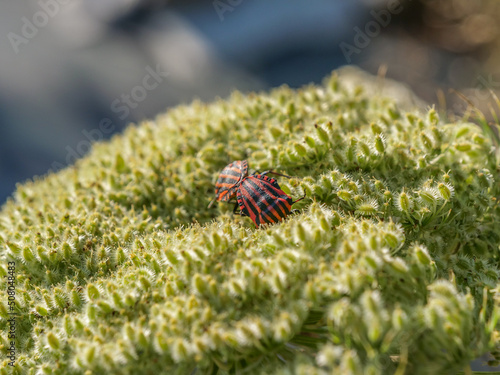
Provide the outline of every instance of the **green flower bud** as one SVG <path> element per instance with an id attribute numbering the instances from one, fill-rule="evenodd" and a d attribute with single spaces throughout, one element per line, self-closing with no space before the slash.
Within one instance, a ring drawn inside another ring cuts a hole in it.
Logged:
<path id="1" fill-rule="evenodd" d="M 274 332 L 274 339 L 278 342 L 283 342 L 288 340 L 291 336 L 293 331 L 292 330 L 293 323 L 290 316 L 288 312 L 282 312 L 278 320 L 274 323 L 272 328 Z"/>
<path id="2" fill-rule="evenodd" d="M 304 227 L 302 224 L 299 223 L 296 225 L 295 232 L 298 240 L 302 242 L 306 242 L 308 238 L 308 236 Z"/>
<path id="3" fill-rule="evenodd" d="M 313 185 L 312 186 L 312 191 L 315 196 L 319 196 L 319 197 L 323 196 L 323 190 L 322 186 L 315 184 Z"/>
<path id="4" fill-rule="evenodd" d="M 83 303 L 83 301 L 79 292 L 75 289 L 71 291 L 71 303 L 76 307 L 80 307 Z"/>
<path id="5" fill-rule="evenodd" d="M 428 165 L 426 158 L 423 156 L 421 157 L 419 157 L 417 162 L 418 168 L 423 169 L 425 169 Z"/>
<path id="6" fill-rule="evenodd" d="M 27 263 L 33 262 L 35 259 L 35 258 L 30 248 L 28 247 L 24 247 L 23 249 L 22 256 L 23 260 Z"/>
<path id="7" fill-rule="evenodd" d="M 112 294 L 113 303 L 116 308 L 120 308 L 123 306 L 122 299 L 121 295 L 117 292 L 115 290 Z"/>
<path id="8" fill-rule="evenodd" d="M 385 190 L 384 193 L 384 197 L 385 201 L 390 201 L 388 200 L 392 199 L 392 194 L 389 190 Z"/>
<path id="9" fill-rule="evenodd" d="M 442 198 L 447 201 L 451 199 L 452 198 L 454 194 L 454 190 L 453 186 L 448 183 L 440 183 L 438 186 L 438 190 Z"/>
<path id="10" fill-rule="evenodd" d="M 154 345 L 157 352 L 161 354 L 168 352 L 169 348 L 168 342 L 167 340 L 162 333 L 159 332 L 155 334 L 155 336 Z"/>
<path id="11" fill-rule="evenodd" d="M 421 265 L 426 266 L 430 265 L 432 261 L 432 260 L 430 257 L 430 256 L 425 248 L 419 246 L 415 249 L 415 253 L 418 260 Z"/>
<path id="12" fill-rule="evenodd" d="M 109 303 L 103 300 L 101 300 L 97 302 L 97 305 L 101 311 L 107 314 L 113 311 L 113 309 Z"/>
<path id="13" fill-rule="evenodd" d="M 50 348 L 54 350 L 58 350 L 60 347 L 60 341 L 57 337 L 56 335 L 51 332 L 50 331 L 47 335 L 47 342 Z"/>
<path id="14" fill-rule="evenodd" d="M 328 177 L 323 175 L 322 177 L 321 175 L 321 185 L 325 190 L 329 192 L 329 191 L 333 190 L 333 188 L 332 181 Z"/>
<path id="15" fill-rule="evenodd" d="M 96 349 L 94 346 L 90 346 L 87 350 L 85 354 L 85 358 L 86 362 L 90 365 L 94 365 L 93 364 L 95 360 L 95 355 Z"/>
<path id="16" fill-rule="evenodd" d="M 365 156 L 369 157 L 371 155 L 370 148 L 365 142 L 360 141 L 359 143 L 358 141 L 358 148 L 361 153 Z"/>
<path id="17" fill-rule="evenodd" d="M 74 331 L 71 317 L 67 314 L 66 314 L 63 319 L 63 324 L 64 332 L 66 335 L 67 336 L 71 336 L 73 332 Z"/>
<path id="18" fill-rule="evenodd" d="M 303 157 L 306 156 L 307 152 L 306 148 L 301 144 L 295 142 L 293 145 L 295 150 L 297 153 L 299 155 Z"/>
<path id="19" fill-rule="evenodd" d="M 407 314 L 399 307 L 398 307 L 394 309 L 392 316 L 392 322 L 393 326 L 397 331 L 401 331 L 405 325 L 407 318 Z"/>
<path id="20" fill-rule="evenodd" d="M 462 142 L 463 143 L 456 144 L 455 147 L 458 151 L 466 152 L 471 150 L 472 147 L 470 143 Z"/>
<path id="21" fill-rule="evenodd" d="M 322 216 L 320 219 L 320 226 L 322 230 L 327 232 L 330 231 L 330 224 L 326 218 L 327 217 Z"/>
<path id="22" fill-rule="evenodd" d="M 439 122 L 439 116 L 435 109 L 433 108 L 429 110 L 428 115 L 428 120 L 431 125 L 437 125 Z"/>
<path id="23" fill-rule="evenodd" d="M 393 120 L 395 120 L 401 117 L 400 113 L 398 109 L 392 106 L 390 107 L 389 107 L 387 111 L 389 115 L 389 117 Z"/>
<path id="24" fill-rule="evenodd" d="M 437 202 L 437 196 L 435 191 L 429 189 L 425 189 L 418 192 L 420 199 L 421 197 L 422 202 L 424 202 L 428 204 L 433 205 Z"/>
<path id="25" fill-rule="evenodd" d="M 407 274 L 409 270 L 408 267 L 404 261 L 400 258 L 394 258 L 393 260 L 389 262 L 389 265 L 391 269 L 397 273 L 403 274 Z"/>
<path id="26" fill-rule="evenodd" d="M 87 318 L 88 318 L 90 322 L 95 322 L 97 318 L 97 311 L 96 306 L 92 304 L 88 304 L 87 307 L 86 312 Z"/>
<path id="27" fill-rule="evenodd" d="M 176 293 L 176 292 L 173 285 L 168 280 L 165 286 L 165 294 L 167 297 L 171 297 L 175 295 Z"/>
<path id="28" fill-rule="evenodd" d="M 281 137 L 283 132 L 282 131 L 281 129 L 275 126 L 271 126 L 269 129 L 270 132 L 273 139 L 277 140 Z"/>
<path id="29" fill-rule="evenodd" d="M 330 142 L 329 136 L 327 132 L 323 129 L 323 127 L 316 124 L 315 125 L 316 133 L 318 138 L 322 143 L 327 144 Z"/>
<path id="30" fill-rule="evenodd" d="M 336 165 L 343 165 L 344 163 L 344 159 L 342 154 L 337 150 L 332 150 L 332 157 Z"/>
<path id="31" fill-rule="evenodd" d="M 422 143 L 427 150 L 432 150 L 434 147 L 433 141 L 432 140 L 426 133 L 422 132 L 421 131 L 420 136 Z"/>
<path id="32" fill-rule="evenodd" d="M 150 348 L 149 347 L 149 342 L 148 337 L 147 337 L 142 329 L 139 329 L 139 331 L 137 335 L 137 340 L 139 345 L 144 349 Z"/>
<path id="33" fill-rule="evenodd" d="M 38 305 L 35 307 L 35 311 L 36 311 L 38 315 L 43 316 L 47 316 L 49 312 L 48 311 L 46 308 L 40 305 Z"/>
<path id="34" fill-rule="evenodd" d="M 384 239 L 386 243 L 390 248 L 395 249 L 400 246 L 399 245 L 400 243 L 398 238 L 395 234 L 388 232 L 386 233 L 384 233 Z"/>
<path id="35" fill-rule="evenodd" d="M 316 148 L 316 144 L 315 140 L 311 136 L 307 135 L 305 136 L 305 140 L 307 144 L 310 148 Z"/>
<path id="36" fill-rule="evenodd" d="M 176 255 L 173 251 L 169 249 L 165 249 L 164 255 L 165 255 L 169 263 L 174 266 L 178 264 L 179 262 L 179 260 Z"/>
<path id="37" fill-rule="evenodd" d="M 252 159 L 257 160 L 262 160 L 267 159 L 268 155 L 267 152 L 261 151 L 256 151 L 252 153 Z"/>
<path id="38" fill-rule="evenodd" d="M 434 139 L 441 143 L 443 140 L 443 133 L 440 129 L 435 126 L 434 125 L 431 129 Z"/>
<path id="39" fill-rule="evenodd" d="M 7 243 L 7 247 L 10 251 L 12 254 L 17 255 L 21 253 L 21 247 L 20 247 L 14 243 L 8 242 Z"/>
<path id="40" fill-rule="evenodd" d="M 193 285 L 194 289 L 198 294 L 203 295 L 206 293 L 207 289 L 207 284 L 205 280 L 204 281 L 201 275 L 197 273 L 193 277 Z"/>
<path id="41" fill-rule="evenodd" d="M 87 287 L 87 298 L 90 300 L 94 300 L 100 297 L 100 293 L 99 290 L 94 284 L 90 283 Z"/>
<path id="42" fill-rule="evenodd" d="M 337 211 L 333 211 L 333 216 L 331 220 L 331 222 L 332 226 L 336 227 L 340 225 L 341 221 L 341 218 L 338 212 Z"/>
<path id="43" fill-rule="evenodd" d="M 349 191 L 345 190 L 340 190 L 337 192 L 337 196 L 341 199 L 345 201 L 350 201 L 352 199 L 352 195 Z"/>
<path id="44" fill-rule="evenodd" d="M 371 123 L 370 126 L 372 133 L 375 135 L 381 134 L 382 132 L 383 131 L 381 126 L 375 123 Z"/>
<path id="45" fill-rule="evenodd" d="M 417 122 L 418 118 L 414 114 L 410 113 L 407 113 L 406 115 L 407 121 L 408 121 L 410 125 L 415 126 Z"/>
<path id="46" fill-rule="evenodd" d="M 375 180 L 374 182 L 374 186 L 377 191 L 382 192 L 385 188 L 384 183 L 379 180 Z"/>
<path id="47" fill-rule="evenodd" d="M 360 362 L 359 358 L 354 350 L 348 350 L 343 354 L 342 359 L 342 361 L 340 367 L 340 368 L 344 369 L 344 373 L 355 374 L 360 374 L 364 373 L 362 366 Z"/>
<path id="48" fill-rule="evenodd" d="M 409 198 L 407 194 L 405 192 L 401 192 L 397 200 L 397 205 L 398 209 L 404 212 L 408 213 L 411 207 L 411 203 Z"/>
<path id="49" fill-rule="evenodd" d="M 66 307 L 67 302 L 63 291 L 59 288 L 57 287 L 55 288 L 54 289 L 54 298 L 55 306 L 56 306 L 61 309 L 67 308 Z"/>
<path id="50" fill-rule="evenodd" d="M 188 343 L 185 340 L 181 339 L 174 339 L 173 343 L 170 348 L 171 350 L 173 360 L 178 363 L 183 362 L 187 360 L 189 355 Z"/>
<path id="51" fill-rule="evenodd" d="M 486 141 L 486 138 L 481 135 L 477 134 L 475 134 L 472 138 L 473 142 L 479 145 L 483 145 Z"/>
<path id="52" fill-rule="evenodd" d="M 456 138 L 459 138 L 467 134 L 468 134 L 471 129 L 468 125 L 464 125 L 464 126 L 458 128 L 458 129 L 456 133 Z"/>
<path id="53" fill-rule="evenodd" d="M 377 152 L 381 153 L 381 154 L 385 152 L 385 144 L 386 142 L 384 137 L 380 134 L 378 134 L 375 138 L 375 148 L 377 151 Z"/>
<path id="54" fill-rule="evenodd" d="M 151 287 L 151 283 L 146 277 L 142 276 L 140 276 L 139 281 L 141 285 L 144 290 L 149 290 Z"/>
<path id="55" fill-rule="evenodd" d="M 369 200 L 371 201 L 366 201 L 358 205 L 357 204 L 356 210 L 355 212 L 360 215 L 369 216 L 377 215 L 379 206 L 377 201 L 375 200 Z"/>
<path id="56" fill-rule="evenodd" d="M 351 191 L 355 193 L 359 193 L 359 189 L 358 184 L 353 181 L 352 181 L 348 183 L 348 186 Z"/>
<path id="57" fill-rule="evenodd" d="M 240 296 L 244 295 L 245 289 L 242 284 L 242 281 L 240 280 L 231 279 L 229 282 L 229 289 L 232 295 L 236 296 Z"/>
<path id="58" fill-rule="evenodd" d="M 217 232 L 213 232 L 212 235 L 212 243 L 214 244 L 214 248 L 216 249 L 220 247 L 222 241 L 221 237 Z"/>
<path id="59" fill-rule="evenodd" d="M 274 240 L 278 246 L 285 246 L 285 239 L 277 232 L 273 231 L 272 235 Z"/>

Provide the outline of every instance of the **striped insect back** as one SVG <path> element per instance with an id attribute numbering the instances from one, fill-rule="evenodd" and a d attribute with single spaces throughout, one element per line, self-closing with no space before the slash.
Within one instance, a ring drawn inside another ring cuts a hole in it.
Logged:
<path id="1" fill-rule="evenodd" d="M 248 163 L 246 159 L 241 161 L 235 161 L 225 167 L 221 172 L 215 185 L 216 186 L 215 193 L 215 200 L 220 201 L 226 202 L 230 200 L 235 197 L 238 186 L 242 179 L 248 176 Z M 209 207 L 213 204 L 214 200 L 211 201 L 208 207 Z"/>
<path id="2" fill-rule="evenodd" d="M 232 198 L 237 197 L 237 202 L 232 213 L 238 214 L 237 209 L 240 208 L 239 214 L 243 216 L 249 216 L 257 227 L 262 224 L 268 224 L 280 222 L 291 213 L 291 208 L 293 204 L 305 198 L 305 196 L 295 201 L 282 190 L 276 180 L 266 175 L 272 174 L 288 178 L 292 177 L 271 170 L 260 173 L 257 172 L 250 176 L 248 174 L 248 163 L 245 159 L 241 161 L 235 161 L 225 167 L 221 172 L 216 183 L 215 196 L 208 205 L 209 209 L 216 200 L 226 202 L 230 201 Z"/>
<path id="3" fill-rule="evenodd" d="M 291 197 L 281 190 L 276 180 L 264 175 L 257 174 L 243 178 L 239 186 L 237 194 L 237 198 L 239 206 L 244 216 L 249 216 L 257 227 L 262 224 L 277 223 L 290 214 L 293 201 Z"/>

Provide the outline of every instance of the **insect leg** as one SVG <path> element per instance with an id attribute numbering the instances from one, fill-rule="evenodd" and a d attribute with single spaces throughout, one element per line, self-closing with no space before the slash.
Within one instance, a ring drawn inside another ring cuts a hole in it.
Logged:
<path id="1" fill-rule="evenodd" d="M 303 200 L 305 197 L 306 199 L 306 193 L 304 193 L 304 196 L 292 202 L 292 205 L 297 202 Z"/>
<path id="2" fill-rule="evenodd" d="M 284 177 L 288 178 L 292 178 L 292 176 L 290 176 L 276 172 L 272 171 L 274 170 L 268 170 L 270 171 L 266 171 L 262 173 L 262 175 L 269 174 L 271 174 Z"/>
<path id="3" fill-rule="evenodd" d="M 239 203 L 237 201 L 233 210 L 233 214 L 243 216 L 249 216 L 245 214 L 244 215 L 243 211 L 237 212 L 237 211 L 239 207 Z"/>
<path id="4" fill-rule="evenodd" d="M 210 202 L 208 206 L 206 207 L 209 208 L 210 208 L 216 200 L 217 196 L 215 196 Z"/>

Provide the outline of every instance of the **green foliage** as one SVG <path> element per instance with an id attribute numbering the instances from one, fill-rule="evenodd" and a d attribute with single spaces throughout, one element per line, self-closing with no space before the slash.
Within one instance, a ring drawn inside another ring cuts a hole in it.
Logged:
<path id="1" fill-rule="evenodd" d="M 282 87 L 264 95 L 234 93 L 229 100 L 174 108 L 152 122 L 146 122 L 105 143 L 96 144 L 90 155 L 64 171 L 21 185 L 0 212 L 1 275 L 7 275 L 7 261 L 16 262 L 17 361 L 14 369 L 3 361 L 0 374 L 194 374 L 274 373 L 279 374 L 425 374 L 463 371 L 470 360 L 490 350 L 500 360 L 500 182 L 500 173 L 491 139 L 472 123 L 444 123 L 432 108 L 428 113 L 404 112 L 393 100 L 365 93 L 362 87 L 351 88 L 334 74 L 323 87 L 309 86 L 297 91 Z M 298 178 L 279 180 L 284 191 L 297 198 L 305 192 L 308 197 L 296 205 L 298 211 L 282 223 L 256 230 L 249 219 L 231 215 L 232 206 L 220 203 L 216 209 L 207 209 L 218 172 L 232 160 L 249 159 L 251 170 L 275 169 Z M 2 278 L 0 297 L 0 346 L 5 358 L 9 346 L 6 278 Z"/>

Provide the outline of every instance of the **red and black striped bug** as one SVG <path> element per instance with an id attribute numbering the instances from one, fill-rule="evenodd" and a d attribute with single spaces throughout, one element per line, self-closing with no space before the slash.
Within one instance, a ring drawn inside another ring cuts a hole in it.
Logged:
<path id="1" fill-rule="evenodd" d="M 264 175 L 269 172 L 260 173 L 245 177 L 240 181 L 237 193 L 237 205 L 234 210 L 235 213 L 239 205 L 242 216 L 249 216 L 257 227 L 262 224 L 266 224 L 275 223 L 282 220 L 290 214 L 292 205 L 297 202 L 305 198 L 305 196 L 295 201 L 282 190 L 275 179 Z"/>
<path id="2" fill-rule="evenodd" d="M 236 196 L 236 192 L 239 184 L 248 174 L 248 163 L 246 159 L 241 161 L 235 161 L 226 166 L 221 172 L 217 180 L 216 184 L 215 196 L 209 204 L 208 207 L 209 209 L 215 201 L 221 201 L 226 202 L 230 200 Z"/>

